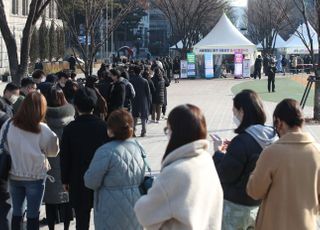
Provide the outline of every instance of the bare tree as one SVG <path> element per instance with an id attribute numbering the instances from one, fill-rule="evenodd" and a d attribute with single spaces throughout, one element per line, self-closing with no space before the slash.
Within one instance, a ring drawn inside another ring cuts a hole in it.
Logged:
<path id="1" fill-rule="evenodd" d="M 249 0 L 248 8 L 246 11 L 246 15 L 248 22 L 248 34 L 250 39 L 256 44 L 261 42 L 263 49 L 264 53 L 273 53 L 276 41 L 276 38 L 280 31 L 287 27 L 285 23 L 287 12 L 290 12 L 292 8 L 291 0 L 276 0 L 282 3 L 281 4 L 283 9 L 280 9 L 277 2 L 273 0 Z"/>
<path id="2" fill-rule="evenodd" d="M 317 61 L 315 58 L 314 39 L 318 39 L 318 47 L 320 44 L 319 34 L 320 30 L 319 22 L 320 18 L 320 3 L 318 0 L 314 1 L 312 5 L 308 5 L 305 0 L 292 0 L 296 11 L 299 15 L 306 27 L 305 26 L 306 32 L 301 29 L 296 30 L 295 35 L 298 36 L 308 51 L 311 57 L 312 65 L 312 69 L 315 74 L 316 78 L 315 86 L 314 105 L 314 120 L 320 120 L 320 75 L 318 67 L 320 63 L 320 56 Z M 287 25 L 294 28 L 294 21 L 291 14 L 285 14 Z M 312 34 L 311 27 L 312 22 L 315 26 L 317 34 L 318 35 Z M 280 0 L 276 0 L 278 3 L 278 7 L 285 13 L 285 10 L 283 6 L 280 2 Z"/>
<path id="3" fill-rule="evenodd" d="M 172 32 L 172 36 L 176 42 L 181 41 L 183 45 L 182 52 L 182 56 L 185 56 L 186 52 L 204 36 L 210 31 L 217 21 L 221 15 L 221 13 L 228 5 L 227 1 L 223 0 L 183 0 L 185 1 L 177 0 L 151 0 L 152 4 L 163 12 L 170 24 Z"/>
<path id="4" fill-rule="evenodd" d="M 106 0 L 56 0 L 60 14 L 64 22 L 65 26 L 68 30 L 75 45 L 72 49 L 75 54 L 79 51 L 84 60 L 84 67 L 79 66 L 86 77 L 92 75 L 93 66 L 95 57 L 101 48 L 103 47 L 113 31 L 119 26 L 129 13 L 140 7 L 145 7 L 146 1 L 138 0 L 122 0 L 120 11 L 115 17 L 106 19 L 105 16 L 104 11 L 109 8 L 110 1 Z M 108 28 L 107 31 L 106 36 L 98 36 L 103 26 Z M 80 13 L 83 19 L 83 23 L 80 27 L 77 17 Z M 84 40 L 80 41 L 79 37 L 82 31 Z"/>
<path id="5" fill-rule="evenodd" d="M 25 76 L 27 72 L 29 55 L 30 47 L 30 43 L 32 34 L 38 20 L 48 5 L 52 0 L 31 0 L 29 7 L 29 10 L 23 31 L 21 43 L 21 47 L 18 48 L 15 38 L 9 26 L 5 11 L 3 0 L 0 0 L 0 30 L 2 34 L 7 49 L 9 61 L 10 71 L 14 83 L 20 84 L 20 80 Z M 20 60 L 18 57 L 18 49 L 20 49 Z"/>

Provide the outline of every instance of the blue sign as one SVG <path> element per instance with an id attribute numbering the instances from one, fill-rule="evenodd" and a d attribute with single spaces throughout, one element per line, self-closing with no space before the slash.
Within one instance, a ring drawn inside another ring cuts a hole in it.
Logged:
<path id="1" fill-rule="evenodd" d="M 208 78 L 213 78 L 214 76 L 214 70 L 213 57 L 212 53 L 205 53 L 204 58 L 205 56 L 205 77 Z"/>

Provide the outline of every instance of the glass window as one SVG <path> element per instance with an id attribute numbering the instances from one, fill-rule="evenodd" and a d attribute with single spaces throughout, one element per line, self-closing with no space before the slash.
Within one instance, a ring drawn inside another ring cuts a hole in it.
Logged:
<path id="1" fill-rule="evenodd" d="M 19 1 L 20 0 L 12 0 L 12 14 L 18 14 L 19 13 L 18 8 L 19 10 L 19 3 L 18 5 Z"/>
<path id="2" fill-rule="evenodd" d="M 55 13 L 54 15 L 55 9 L 54 1 L 51 1 L 49 5 L 49 18 L 54 18 L 54 17 Z"/>
<path id="3" fill-rule="evenodd" d="M 29 0 L 22 0 L 22 14 L 24 15 L 28 15 L 29 11 Z"/>

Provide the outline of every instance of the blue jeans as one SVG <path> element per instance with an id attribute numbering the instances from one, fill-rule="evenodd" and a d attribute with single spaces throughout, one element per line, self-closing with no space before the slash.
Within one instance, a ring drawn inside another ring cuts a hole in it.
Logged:
<path id="1" fill-rule="evenodd" d="M 22 181 L 10 180 L 10 192 L 12 199 L 13 212 L 13 216 L 23 216 L 25 209 L 25 198 L 27 202 L 27 217 L 32 219 L 40 217 L 39 216 L 40 207 L 43 197 L 45 185 L 45 180 L 29 181 Z"/>

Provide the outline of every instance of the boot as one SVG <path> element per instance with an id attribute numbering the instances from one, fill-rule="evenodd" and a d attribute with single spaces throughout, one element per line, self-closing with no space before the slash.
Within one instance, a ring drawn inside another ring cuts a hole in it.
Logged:
<path id="1" fill-rule="evenodd" d="M 39 230 L 39 217 L 35 218 L 27 218 L 27 230 Z"/>
<path id="2" fill-rule="evenodd" d="M 22 222 L 22 216 L 12 216 L 11 227 L 12 230 L 21 230 Z"/>

